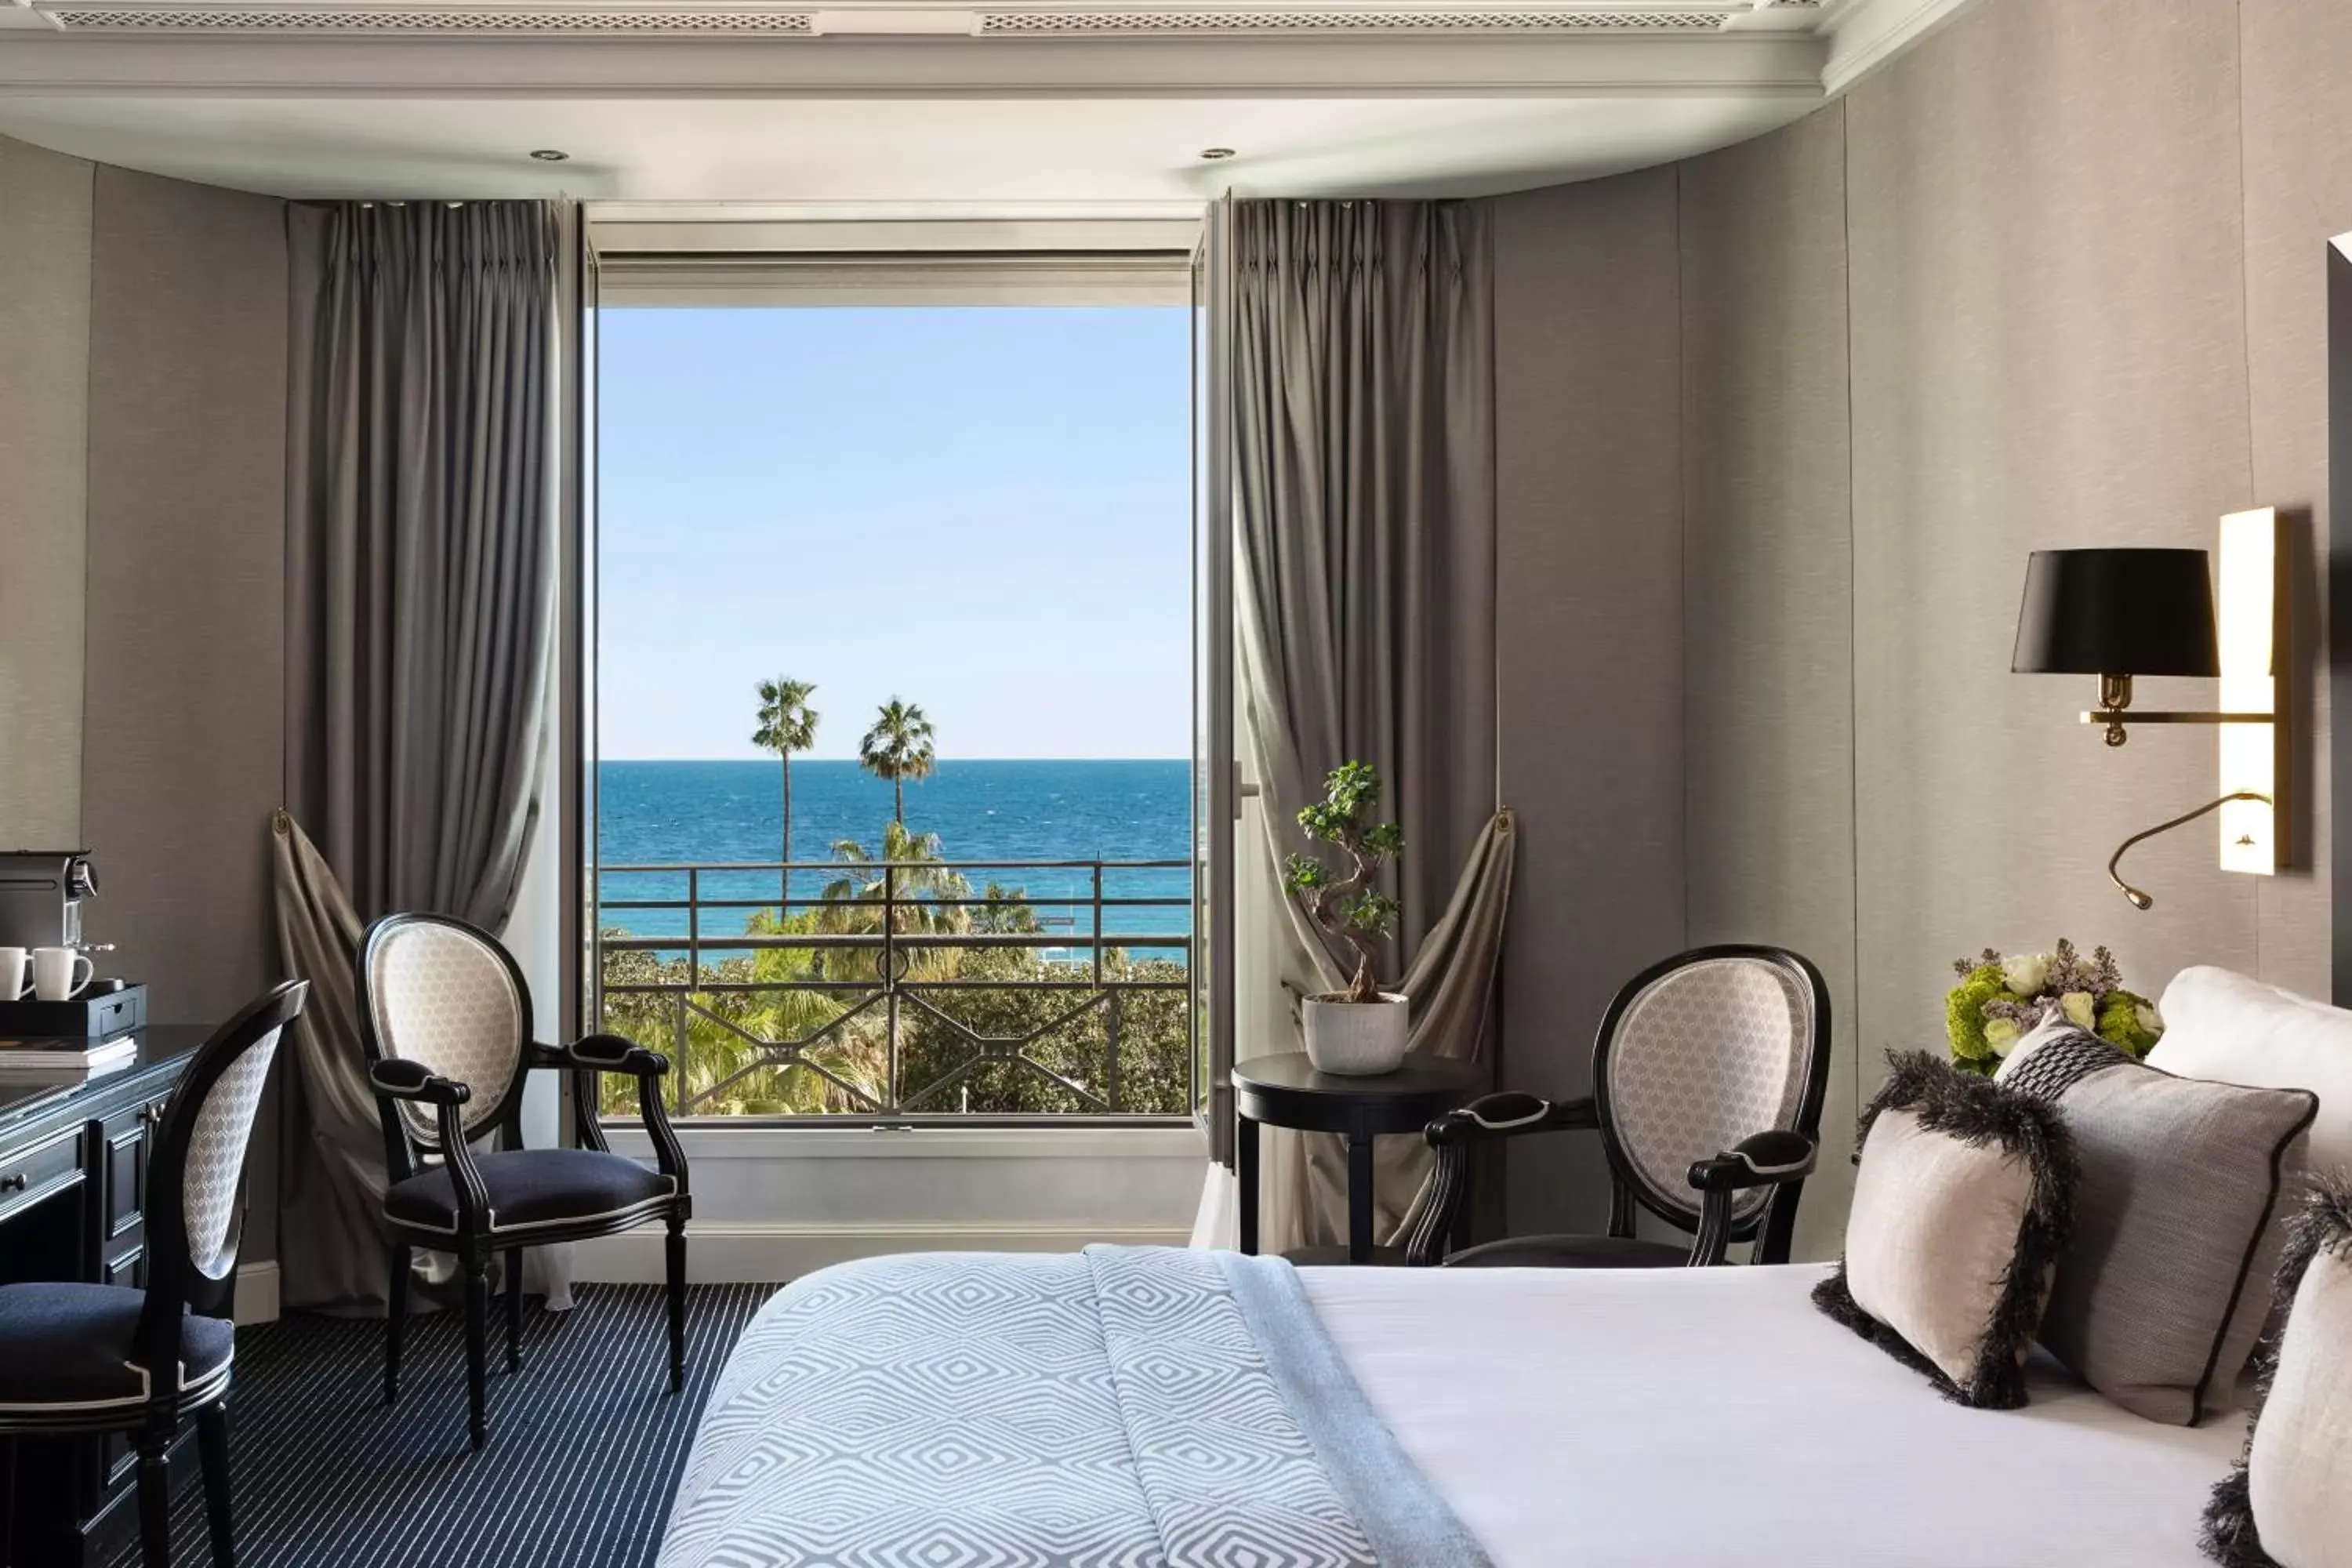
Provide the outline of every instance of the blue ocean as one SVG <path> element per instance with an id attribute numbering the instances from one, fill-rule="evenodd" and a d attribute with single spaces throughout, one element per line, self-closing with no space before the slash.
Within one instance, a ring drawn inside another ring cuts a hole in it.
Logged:
<path id="1" fill-rule="evenodd" d="M 1104 868 L 1103 898 L 1168 902 L 1105 908 L 1102 931 L 1112 936 L 1190 933 L 1191 763 L 1176 761 L 942 761 L 932 777 L 906 786 L 908 827 L 939 837 L 942 859 L 959 865 L 976 893 L 990 880 L 1024 889 L 1047 931 L 1091 935 L 1093 867 L 1035 868 L 1011 863 L 1029 861 L 1175 861 L 1171 867 Z M 604 900 L 684 899 L 689 881 L 683 870 L 623 870 L 616 868 L 773 863 L 781 859 L 781 771 L 778 763 L 757 761 L 609 761 L 599 763 L 599 837 Z M 891 787 L 851 761 L 795 761 L 793 765 L 793 858 L 797 862 L 828 861 L 838 841 L 854 840 L 877 857 L 893 806 Z M 774 900 L 780 889 L 777 871 L 704 870 L 698 879 L 702 900 Z M 599 924 L 647 937 L 687 934 L 685 910 L 606 909 Z M 703 935 L 740 932 L 748 910 L 704 910 Z M 793 874 L 793 898 L 815 899 L 832 875 L 808 868 Z"/>

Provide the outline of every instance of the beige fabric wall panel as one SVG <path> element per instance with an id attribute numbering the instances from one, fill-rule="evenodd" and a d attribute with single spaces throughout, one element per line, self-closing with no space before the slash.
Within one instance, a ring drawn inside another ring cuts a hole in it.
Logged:
<path id="1" fill-rule="evenodd" d="M 2217 790 L 2212 732 L 2145 728 L 2116 751 L 2076 721 L 2090 679 L 2008 673 L 2025 556 L 2032 547 L 2078 545 L 2212 545 L 2219 514 L 2251 503 L 2240 205 L 2236 7 L 2206 0 L 1988 0 L 1849 94 L 1860 1026 L 1865 1085 L 1887 1048 L 1938 1047 L 1949 960 L 1982 946 L 2043 947 L 2061 935 L 2115 946 L 2129 979 L 2152 993 L 2192 962 L 2258 968 L 2255 880 L 2220 872 L 2210 830 L 2185 830 L 2137 850 L 2129 869 L 2158 900 L 2153 913 L 2136 913 L 2104 879 L 2104 859 L 2122 837 L 2210 799 Z M 2212 683 L 2147 681 L 2142 706 L 2207 706 Z"/>
<path id="2" fill-rule="evenodd" d="M 1557 1096 L 1589 1092 L 1592 1035 L 1614 991 L 1641 969 L 1684 946 L 1681 723 L 1682 614 L 1675 174 L 1665 169 L 1506 198 L 1496 202 L 1498 614 L 1501 797 L 1517 811 L 1522 834 L 1505 965 L 1501 1073 L 1508 1087 Z M 1517 1233 L 1601 1224 L 1608 1188 L 1596 1139 L 1565 1135 L 1520 1141 L 1509 1152 L 1509 1226 Z"/>
<path id="3" fill-rule="evenodd" d="M 2325 597 L 2328 486 L 2327 241 L 2352 228 L 2352 109 L 2343 87 L 2352 77 L 2352 6 L 2336 0 L 2243 0 L 2242 7 L 2247 310 L 2254 493 L 2258 502 L 2294 509 L 2310 549 L 2307 597 L 2297 630 L 2305 744 L 2300 747 L 2299 777 L 2309 784 L 2295 820 L 2297 866 L 2258 888 L 2260 972 L 2264 979 L 2323 998 L 2330 993 L 2329 815 L 2329 702 L 2318 605 Z"/>
<path id="4" fill-rule="evenodd" d="M 85 834 L 100 858 L 102 896 L 91 905 L 92 939 L 120 943 L 119 972 L 151 983 L 151 1016 L 162 1022 L 216 1023 L 259 991 L 277 972 L 268 918 L 267 815 L 278 803 L 283 777 L 283 598 L 287 284 L 282 207 L 277 201 L 103 167 L 97 173 L 93 238 L 89 542 L 89 632 L 83 800 Z"/>
<path id="5" fill-rule="evenodd" d="M 1821 966 L 1832 995 L 1835 1041 L 1821 1168 L 1800 1211 L 1799 1258 L 1836 1257 L 1850 1189 L 1856 1082 L 1853 770 L 1853 619 L 1843 107 L 1835 104 L 1780 132 L 1683 165 L 1681 180 L 1685 685 L 1684 719 L 1690 942 L 1764 942 L 1794 948 Z"/>
<path id="6" fill-rule="evenodd" d="M 0 137 L 0 846 L 72 847 L 81 829 L 80 778 L 83 706 L 85 493 L 92 164 Z"/>

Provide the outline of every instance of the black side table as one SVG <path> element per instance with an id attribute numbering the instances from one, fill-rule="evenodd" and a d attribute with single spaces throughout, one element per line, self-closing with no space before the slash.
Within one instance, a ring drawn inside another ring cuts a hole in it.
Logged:
<path id="1" fill-rule="evenodd" d="M 1475 1099 L 1486 1087 L 1486 1070 L 1481 1064 L 1418 1052 L 1408 1056 L 1397 1071 L 1379 1076 L 1351 1076 L 1318 1072 L 1302 1051 L 1258 1058 L 1237 1063 L 1232 1070 L 1237 1115 L 1236 1140 L 1240 1251 L 1257 1253 L 1259 1220 L 1258 1124 L 1343 1134 L 1349 1144 L 1349 1262 L 1369 1264 L 1373 1255 L 1374 1192 L 1373 1140 L 1376 1135 L 1420 1132 L 1429 1121 Z"/>

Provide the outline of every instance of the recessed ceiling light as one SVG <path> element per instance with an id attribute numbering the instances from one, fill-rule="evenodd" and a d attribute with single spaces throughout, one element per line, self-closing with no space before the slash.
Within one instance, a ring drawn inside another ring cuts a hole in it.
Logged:
<path id="1" fill-rule="evenodd" d="M 541 149 L 530 152 L 529 156 L 535 160 L 551 163 L 566 162 L 571 154 L 563 151 L 555 149 Z"/>
<path id="2" fill-rule="evenodd" d="M 1233 158 L 1236 155 L 1234 149 L 1227 147 L 1212 147 L 1201 151 L 1200 157 L 1205 161 L 1221 161 Z"/>

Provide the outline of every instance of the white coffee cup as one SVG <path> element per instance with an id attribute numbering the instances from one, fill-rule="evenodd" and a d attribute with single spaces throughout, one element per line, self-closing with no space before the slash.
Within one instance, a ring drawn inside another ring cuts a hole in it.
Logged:
<path id="1" fill-rule="evenodd" d="M 94 962 L 87 955 L 72 948 L 58 946 L 35 948 L 31 956 L 35 997 L 43 1002 L 62 1002 L 68 1000 L 94 976 Z"/>
<path id="2" fill-rule="evenodd" d="M 0 1002 L 19 1000 L 26 994 L 29 984 L 31 950 L 21 946 L 0 946 Z"/>

